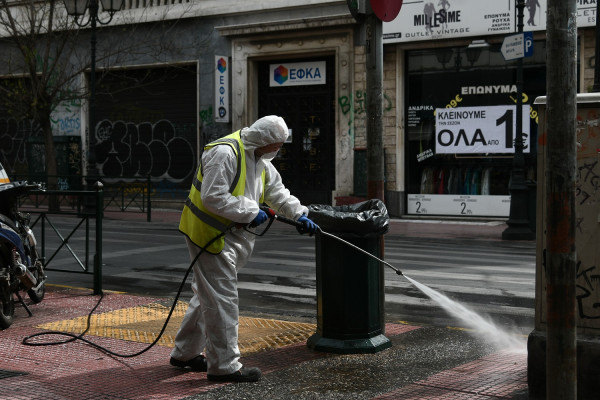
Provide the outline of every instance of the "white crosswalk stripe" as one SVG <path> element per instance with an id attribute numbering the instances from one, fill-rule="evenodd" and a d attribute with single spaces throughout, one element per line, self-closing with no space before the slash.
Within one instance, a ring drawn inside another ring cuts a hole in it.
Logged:
<path id="1" fill-rule="evenodd" d="M 478 245 L 471 247 L 465 244 L 458 246 L 446 243 L 426 242 L 385 242 L 385 261 L 397 267 L 410 277 L 452 297 L 460 299 L 465 298 L 461 303 L 474 310 L 489 314 L 516 315 L 532 319 L 534 315 L 533 303 L 535 296 L 535 252 L 532 246 L 521 248 Z M 300 248 L 295 251 L 269 250 L 256 251 L 248 265 L 239 272 L 239 289 L 267 295 L 277 293 L 316 298 L 315 253 L 311 248 Z M 420 293 L 407 280 L 400 277 L 384 265 L 386 310 L 396 307 L 436 306 L 434 302 Z M 278 280 L 288 281 L 285 285 L 277 284 Z M 288 286 L 292 279 L 295 286 Z"/>
<path id="2" fill-rule="evenodd" d="M 408 277 L 443 293 L 476 311 L 508 318 L 519 316 L 531 320 L 534 315 L 535 285 L 535 244 L 503 244 L 487 242 L 468 243 L 457 240 L 429 240 L 392 238 L 385 240 L 385 261 L 398 268 Z M 264 298 L 264 304 L 282 303 L 307 314 L 316 313 L 317 298 L 316 255 L 314 239 L 291 237 L 287 236 L 257 241 L 257 245 L 249 263 L 238 272 L 238 287 L 241 297 Z M 189 263 L 185 244 L 178 239 L 173 242 L 153 246 L 149 243 L 141 247 L 105 252 L 103 259 L 107 266 L 106 275 L 111 275 L 113 279 L 131 282 L 143 280 L 153 287 L 167 288 L 172 294 L 176 291 Z M 431 314 L 436 312 L 437 305 L 406 280 L 384 265 L 385 316 L 413 318 L 419 314 Z M 165 268 L 156 267 L 146 271 L 143 265 L 132 268 L 119 268 L 126 258 L 130 264 L 138 254 L 153 254 L 157 260 L 164 258 Z M 57 266 L 74 262 L 65 254 L 52 261 Z M 331 266 L 342 275 L 346 272 L 346 266 Z M 185 291 L 189 297 L 192 278 L 190 274 Z M 242 306 L 248 303 L 240 300 Z"/>

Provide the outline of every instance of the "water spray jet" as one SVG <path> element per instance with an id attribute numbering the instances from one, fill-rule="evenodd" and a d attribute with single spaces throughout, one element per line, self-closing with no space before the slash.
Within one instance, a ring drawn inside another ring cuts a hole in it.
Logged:
<path id="1" fill-rule="evenodd" d="M 517 349 L 523 349 L 525 344 L 514 335 L 503 330 L 496 325 L 491 321 L 484 318 L 480 315 L 461 304 L 451 299 L 447 296 L 407 276 L 399 269 L 387 262 L 351 243 L 341 238 L 330 233 L 326 232 L 319 228 L 317 234 L 324 235 L 339 241 L 378 261 L 393 270 L 397 275 L 402 276 L 423 293 L 436 302 L 450 314 L 466 323 L 478 335 L 487 340 L 506 348 Z M 303 225 L 298 222 L 276 214 L 274 210 L 264 206 L 263 210 L 272 218 L 296 227 Z"/>

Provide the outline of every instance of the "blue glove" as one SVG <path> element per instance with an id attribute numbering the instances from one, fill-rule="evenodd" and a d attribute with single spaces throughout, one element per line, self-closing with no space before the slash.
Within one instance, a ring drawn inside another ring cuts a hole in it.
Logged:
<path id="1" fill-rule="evenodd" d="M 311 236 L 316 233 L 320 230 L 319 226 L 309 219 L 303 214 L 297 221 L 301 223 L 302 223 L 302 227 L 298 226 L 296 228 L 297 230 L 300 234 L 309 233 L 310 235 Z"/>
<path id="2" fill-rule="evenodd" d="M 250 224 L 250 227 L 256 227 L 260 225 L 265 222 L 268 218 L 266 212 L 260 209 L 258 214 Z"/>

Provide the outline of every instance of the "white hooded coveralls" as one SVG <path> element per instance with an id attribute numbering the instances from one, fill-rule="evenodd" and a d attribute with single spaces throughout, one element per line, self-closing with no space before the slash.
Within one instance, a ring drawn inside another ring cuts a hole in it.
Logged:
<path id="1" fill-rule="evenodd" d="M 193 268 L 192 298 L 175 339 L 175 345 L 170 357 L 183 361 L 191 360 L 205 351 L 208 367 L 208 374 L 221 375 L 234 373 L 242 367 L 238 345 L 238 306 L 237 271 L 246 264 L 253 250 L 255 236 L 243 229 L 234 229 L 225 235 L 224 251 L 216 255 L 203 251 Z M 280 175 L 271 163 L 277 152 L 269 153 L 256 160 L 254 154 L 255 149 L 271 144 L 285 142 L 288 135 L 288 129 L 282 117 L 268 116 L 258 120 L 248 128 L 242 129 L 241 136 L 246 157 L 246 178 L 244 195 L 235 197 L 230 194 L 229 190 L 237 169 L 237 158 L 230 146 L 220 145 L 205 151 L 202 156 L 203 178 L 201 192 L 202 202 L 209 211 L 238 223 L 250 223 L 258 215 L 260 198 L 263 186 L 261 177 L 262 169 L 266 172 L 264 201 L 279 214 L 296 220 L 303 214 L 308 214 L 308 209 L 286 189 L 282 182 Z M 186 237 L 190 257 L 194 259 L 201 250 Z"/>

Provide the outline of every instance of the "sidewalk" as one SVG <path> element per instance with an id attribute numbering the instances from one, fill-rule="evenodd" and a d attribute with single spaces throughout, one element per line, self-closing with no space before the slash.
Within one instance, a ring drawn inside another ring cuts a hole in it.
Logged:
<path id="1" fill-rule="evenodd" d="M 7 400 L 28 399 L 64 400 L 101 399 L 409 399 L 469 399 L 526 398 L 526 353 L 522 351 L 495 350 L 464 331 L 444 328 L 387 323 L 386 335 L 393 343 L 393 347 L 375 354 L 357 355 L 338 355 L 313 351 L 306 346 L 306 338 L 314 333 L 316 328 L 313 324 L 242 317 L 240 321 L 240 345 L 243 363 L 248 366 L 259 366 L 263 372 L 263 379 L 257 384 L 217 384 L 207 381 L 205 373 L 184 372 L 170 366 L 168 362 L 175 332 L 185 309 L 185 304 L 179 306 L 160 343 L 141 355 L 131 358 L 121 358 L 108 355 L 80 341 L 52 346 L 26 346 L 21 343 L 24 337 L 43 331 L 67 331 L 80 334 L 86 326 L 87 316 L 99 299 L 86 290 L 50 286 L 42 303 L 30 306 L 34 316 L 29 318 L 21 305 L 17 307 L 14 324 L 0 335 L 0 398 Z M 160 330 L 172 301 L 165 299 L 133 296 L 123 293 L 106 293 L 91 322 L 91 328 L 85 338 L 116 353 L 132 354 L 145 348 Z M 66 340 L 66 336 L 50 335 L 31 339 L 34 343 Z"/>
<path id="2" fill-rule="evenodd" d="M 262 381 L 252 384 L 217 384 L 207 381 L 205 373 L 184 372 L 169 365 L 169 355 L 175 334 L 187 305 L 179 304 L 161 340 L 151 349 L 136 357 L 124 358 L 108 355 L 80 341 L 52 346 L 27 346 L 22 344 L 23 338 L 38 332 L 53 331 L 81 332 L 86 328 L 88 314 L 100 299 L 89 290 L 48 285 L 46 297 L 40 304 L 30 306 L 34 316 L 28 317 L 22 305 L 17 305 L 14 325 L 0 333 L 0 398 L 8 400 L 27 399 L 121 399 L 367 399 L 527 399 L 527 357 L 524 336 L 522 350 L 496 349 L 467 331 L 441 327 L 408 325 L 397 321 L 386 325 L 386 335 L 392 342 L 392 348 L 374 354 L 340 355 L 313 351 L 306 346 L 306 341 L 316 330 L 315 324 L 290 320 L 286 321 L 240 316 L 239 339 L 243 365 L 260 367 L 263 372 Z M 107 292 L 91 320 L 91 327 L 85 338 L 116 353 L 133 354 L 145 348 L 160 332 L 173 300 L 136 296 L 125 293 Z M 390 234 L 433 237 L 441 235 L 448 237 L 497 239 L 505 227 L 504 223 L 470 224 L 392 220 Z M 178 225 L 179 212 L 157 210 L 152 217 L 153 222 Z M 33 338 L 33 342 L 63 341 L 65 337 L 52 335 Z M 123 214 L 114 216 L 107 213 L 106 218 L 124 218 Z"/>

